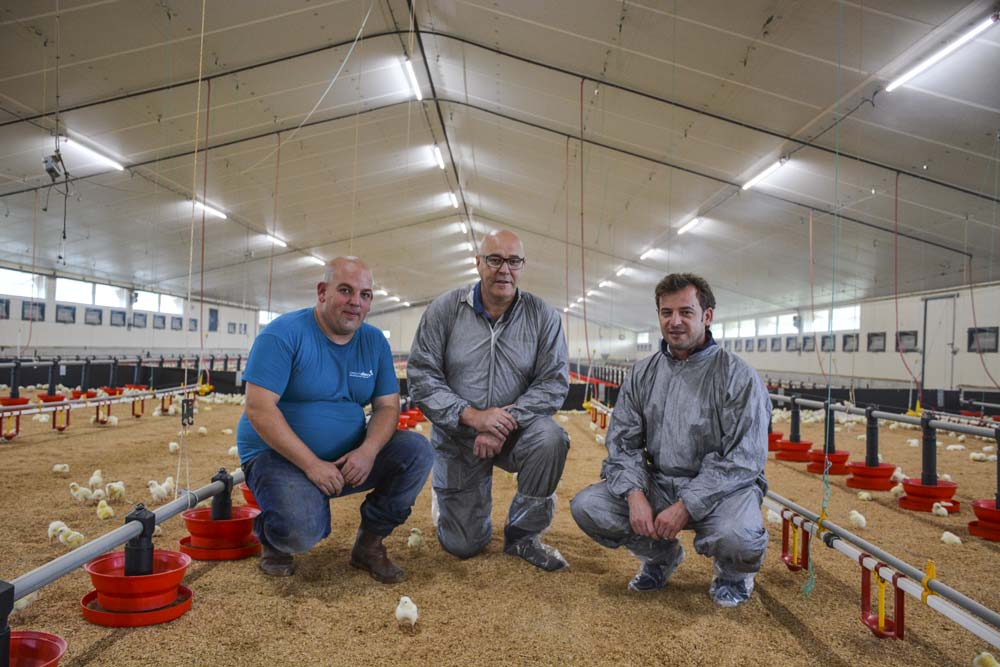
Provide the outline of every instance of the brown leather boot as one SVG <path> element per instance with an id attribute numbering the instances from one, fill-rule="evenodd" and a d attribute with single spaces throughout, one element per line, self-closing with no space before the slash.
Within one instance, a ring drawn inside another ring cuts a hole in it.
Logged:
<path id="1" fill-rule="evenodd" d="M 401 582 L 405 579 L 405 572 L 388 558 L 386 549 L 382 542 L 383 538 L 360 527 L 351 554 L 350 565 L 369 572 L 372 577 L 380 582 L 389 584 Z"/>
<path id="2" fill-rule="evenodd" d="M 280 551 L 263 542 L 262 544 L 262 554 L 259 563 L 259 567 L 265 574 L 276 577 L 291 576 L 295 571 L 295 566 L 292 555 Z"/>

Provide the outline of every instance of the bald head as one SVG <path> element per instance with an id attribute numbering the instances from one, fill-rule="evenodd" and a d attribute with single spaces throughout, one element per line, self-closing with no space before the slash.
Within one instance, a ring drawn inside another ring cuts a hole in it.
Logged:
<path id="1" fill-rule="evenodd" d="M 316 319 L 324 333 L 333 341 L 342 344 L 349 342 L 355 332 L 362 324 L 371 306 L 373 298 L 373 278 L 369 267 L 357 257 L 338 257 L 327 264 L 323 281 L 317 284 L 317 304 L 315 309 Z"/>
<path id="2" fill-rule="evenodd" d="M 518 236 L 514 232 L 507 230 L 494 230 L 484 237 L 480 246 L 480 253 L 484 255 L 497 254 L 501 255 L 505 257 L 515 255 L 519 257 L 524 257 L 524 251 L 523 244 Z"/>
<path id="3" fill-rule="evenodd" d="M 476 265 L 481 281 L 481 292 L 484 304 L 493 317 L 502 314 L 516 296 L 517 285 L 524 266 L 521 261 L 516 262 L 514 269 L 507 261 L 501 261 L 495 268 L 490 266 L 490 262 L 496 263 L 500 260 L 524 259 L 524 246 L 516 234 L 507 230 L 499 230 L 491 232 L 484 237 L 480 245 L 479 254 L 476 258 Z"/>
<path id="4" fill-rule="evenodd" d="M 341 256 L 330 261 L 325 265 L 324 282 L 329 283 L 337 280 L 345 271 L 351 273 L 357 271 L 361 271 L 367 273 L 370 284 L 372 281 L 372 275 L 370 269 L 364 261 L 355 256 Z"/>

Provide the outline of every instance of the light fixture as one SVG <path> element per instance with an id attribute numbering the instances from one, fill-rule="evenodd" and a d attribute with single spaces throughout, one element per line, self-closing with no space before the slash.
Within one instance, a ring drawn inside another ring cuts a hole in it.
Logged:
<path id="1" fill-rule="evenodd" d="M 440 149 L 437 145 L 433 145 L 433 152 L 435 160 L 438 166 L 441 170 L 445 170 L 445 165 L 442 154 Z"/>
<path id="2" fill-rule="evenodd" d="M 449 192 L 450 201 L 453 208 L 459 208 L 459 205 L 458 200 L 454 192 Z"/>
<path id="3" fill-rule="evenodd" d="M 463 234 L 467 234 L 468 232 L 467 228 L 464 222 L 460 222 L 462 223 L 459 223 L 462 235 Z"/>
<path id="4" fill-rule="evenodd" d="M 79 141 L 75 141 L 67 137 L 62 137 L 62 140 L 65 145 L 82 152 L 88 157 L 104 166 L 110 167 L 121 172 L 125 168 L 116 161 L 90 148 Z"/>
<path id="5" fill-rule="evenodd" d="M 396 296 L 391 296 L 387 298 L 389 299 L 387 300 L 395 302 L 399 302 L 401 301 L 400 297 Z"/>
<path id="6" fill-rule="evenodd" d="M 573 304 L 570 304 L 569 308 L 573 308 L 577 306 L 579 304 L 575 303 L 571 303 Z"/>
<path id="7" fill-rule="evenodd" d="M 307 255 L 307 259 L 314 263 L 318 265 L 325 266 L 326 262 L 322 259 L 311 255 Z"/>
<path id="8" fill-rule="evenodd" d="M 623 266 L 624 267 L 622 267 L 616 271 L 616 276 L 620 277 L 624 275 L 628 272 L 628 268 Z"/>
<path id="9" fill-rule="evenodd" d="M 610 281 L 604 280 L 599 283 L 599 288 L 605 288 L 611 285 Z"/>
<path id="10" fill-rule="evenodd" d="M 473 255 L 472 257 L 468 257 L 467 260 L 469 263 L 474 264 L 476 263 L 476 259 Z"/>
<path id="11" fill-rule="evenodd" d="M 402 66 L 413 93 L 417 100 L 420 101 L 423 99 L 421 90 L 418 84 L 412 64 L 409 58 L 407 58 L 402 61 Z"/>
<path id="12" fill-rule="evenodd" d="M 584 301 L 584 297 L 580 296 L 582 297 L 578 297 L 576 301 L 578 303 L 580 303 Z"/>
<path id="13" fill-rule="evenodd" d="M 650 257 L 655 252 L 655 248 L 650 248 L 642 253 L 639 257 L 639 261 L 644 261 Z"/>
<path id="14" fill-rule="evenodd" d="M 592 289 L 586 292 L 587 297 L 588 296 L 592 296 L 597 293 L 595 289 Z"/>
<path id="15" fill-rule="evenodd" d="M 689 231 L 700 222 L 699 218 L 695 217 L 681 227 L 678 231 L 678 235 L 682 235 Z"/>
<path id="16" fill-rule="evenodd" d="M 272 235 L 268 234 L 267 237 L 273 244 L 277 245 L 282 248 L 287 247 L 287 243 L 284 241 Z"/>
<path id="17" fill-rule="evenodd" d="M 468 251 L 466 252 L 471 252 L 473 251 L 473 247 L 471 243 L 470 242 L 466 242 L 462 244 L 463 250 Z"/>
<path id="18" fill-rule="evenodd" d="M 375 290 L 374 290 L 373 294 L 377 296 L 388 296 L 388 292 L 384 289 L 377 289 Z"/>
<path id="19" fill-rule="evenodd" d="M 214 208 L 199 201 L 194 202 L 195 207 L 203 211 L 207 214 L 211 216 L 223 219 L 227 219 L 227 215 L 221 211 Z"/>
<path id="20" fill-rule="evenodd" d="M 569 307 L 564 307 L 563 310 L 564 314 L 565 313 L 569 311 Z"/>
<path id="21" fill-rule="evenodd" d="M 786 158 L 782 158 L 749 180 L 742 186 L 742 190 L 749 190 L 762 181 L 767 178 L 784 165 L 787 160 Z"/>
<path id="22" fill-rule="evenodd" d="M 407 301 L 403 302 L 400 304 L 404 307 L 410 307 L 411 305 L 411 303 Z"/>
<path id="23" fill-rule="evenodd" d="M 977 24 L 958 38 L 918 64 L 888 84 L 885 88 L 886 92 L 891 92 L 908 81 L 931 67 L 988 29 L 1000 19 L 1000 12 L 995 12 Z"/>

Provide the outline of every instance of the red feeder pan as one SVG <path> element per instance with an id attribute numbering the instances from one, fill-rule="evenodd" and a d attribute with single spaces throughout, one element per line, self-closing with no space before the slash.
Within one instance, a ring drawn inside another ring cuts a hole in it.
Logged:
<path id="1" fill-rule="evenodd" d="M 890 478 L 895 470 L 895 465 L 890 463 L 881 463 L 873 467 L 866 466 L 863 462 L 856 461 L 848 463 L 847 467 L 851 475 L 846 481 L 846 485 L 851 488 L 881 491 L 890 490 L 896 483 Z"/>
<path id="2" fill-rule="evenodd" d="M 67 649 L 67 643 L 63 638 L 53 634 L 34 631 L 12 631 L 10 635 L 10 667 L 55 667 Z"/>
<path id="3" fill-rule="evenodd" d="M 246 483 L 242 483 L 237 486 L 240 491 L 247 506 L 259 509 L 259 506 L 252 492 Z"/>
<path id="4" fill-rule="evenodd" d="M 426 418 L 420 410 L 416 408 L 414 408 L 402 413 L 411 417 L 417 423 L 426 421 Z"/>
<path id="5" fill-rule="evenodd" d="M 61 402 L 65 400 L 65 396 L 62 394 L 58 394 L 50 395 L 46 393 L 37 394 L 37 398 L 44 403 L 57 402 Z"/>
<path id="6" fill-rule="evenodd" d="M 916 511 L 931 512 L 935 503 L 941 503 L 950 514 L 960 511 L 960 501 L 950 500 L 957 490 L 957 484 L 949 481 L 938 480 L 937 485 L 924 485 L 919 478 L 905 478 L 902 483 L 906 494 L 898 499 L 898 503 L 901 508 Z"/>
<path id="7" fill-rule="evenodd" d="M 778 443 L 783 439 L 784 434 L 780 432 L 772 432 L 768 434 L 768 451 L 780 451 L 780 447 Z"/>
<path id="8" fill-rule="evenodd" d="M 969 417 L 982 418 L 984 413 L 981 411 L 966 410 L 962 409 L 964 410 L 960 410 L 960 414 L 963 416 Z"/>
<path id="9" fill-rule="evenodd" d="M 231 519 L 211 520 L 211 507 L 190 509 L 181 513 L 190 534 L 190 547 L 202 549 L 232 549 L 246 546 L 252 542 L 254 518 L 261 513 L 260 509 L 244 505 L 232 507 Z"/>
<path id="10" fill-rule="evenodd" d="M 828 455 L 831 464 L 828 473 L 830 475 L 847 475 L 849 471 L 847 464 L 850 453 L 845 450 L 836 450 Z M 807 471 L 816 474 L 822 474 L 825 467 L 825 455 L 823 449 L 813 449 L 808 452 L 808 457 L 811 462 L 807 467 Z"/>
<path id="11" fill-rule="evenodd" d="M 149 575 L 124 576 L 125 552 L 108 553 L 84 565 L 96 589 L 96 601 L 101 610 L 108 612 L 147 612 L 174 604 L 178 597 L 178 588 L 191 561 L 188 555 L 174 551 L 154 550 L 153 559 L 153 573 Z"/>
<path id="12" fill-rule="evenodd" d="M 136 384 L 125 384 L 124 387 L 129 390 L 134 390 L 143 391 L 148 390 L 148 385 Z"/>
<path id="13" fill-rule="evenodd" d="M 407 414 L 404 413 L 399 416 L 397 427 L 397 430 L 406 430 L 410 428 L 415 425 L 415 421 Z"/>
<path id="14" fill-rule="evenodd" d="M 812 441 L 804 441 L 794 442 L 784 439 L 780 439 L 777 444 L 779 449 L 774 458 L 778 460 L 797 462 L 805 462 L 809 461 L 808 453 L 813 444 Z"/>
<path id="15" fill-rule="evenodd" d="M 147 626 L 167 622 L 180 617 L 190 609 L 193 594 L 190 588 L 180 584 L 176 591 L 176 599 L 169 605 L 156 609 L 139 612 L 113 612 L 102 609 L 99 605 L 97 599 L 98 595 L 97 591 L 91 591 L 81 599 L 82 612 L 85 619 L 96 624 L 109 627 L 136 627 Z"/>
<path id="16" fill-rule="evenodd" d="M 119 387 L 109 387 L 105 386 L 100 389 L 105 392 L 109 396 L 118 396 L 122 394 L 125 388 Z"/>
<path id="17" fill-rule="evenodd" d="M 0 397 L 0 406 L 8 407 L 11 406 L 17 406 L 24 405 L 28 404 L 29 400 L 27 397 L 11 398 L 13 397 Z"/>
<path id="18" fill-rule="evenodd" d="M 259 540 L 251 534 L 251 539 L 244 545 L 237 547 L 231 547 L 200 548 L 191 545 L 192 537 L 186 536 L 180 540 L 180 551 L 190 556 L 195 560 L 210 561 L 237 560 L 258 555 L 262 552 Z"/>
<path id="19" fill-rule="evenodd" d="M 1000 509 L 997 508 L 995 499 L 982 499 L 973 501 L 972 505 L 975 514 L 979 520 L 970 522 L 968 526 L 970 534 L 992 541 L 1000 541 Z"/>
<path id="20" fill-rule="evenodd" d="M 90 390 L 83 391 L 79 390 L 72 390 L 71 395 L 73 400 L 77 400 L 83 397 L 87 399 L 91 399 L 96 398 L 96 391 Z"/>

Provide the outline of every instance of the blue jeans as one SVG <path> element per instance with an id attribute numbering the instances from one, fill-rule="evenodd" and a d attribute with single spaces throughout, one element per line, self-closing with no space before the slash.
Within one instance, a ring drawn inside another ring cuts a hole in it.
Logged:
<path id="1" fill-rule="evenodd" d="M 262 511 L 255 520 L 255 532 L 262 542 L 286 553 L 301 553 L 309 550 L 330 534 L 330 497 L 319 490 L 298 467 L 270 448 L 243 466 L 248 484 Z M 424 436 L 406 431 L 397 431 L 377 455 L 367 480 L 360 486 L 345 485 L 340 496 L 371 490 L 360 508 L 362 528 L 383 537 L 407 520 L 416 497 L 425 483 L 433 462 L 433 452 Z"/>

